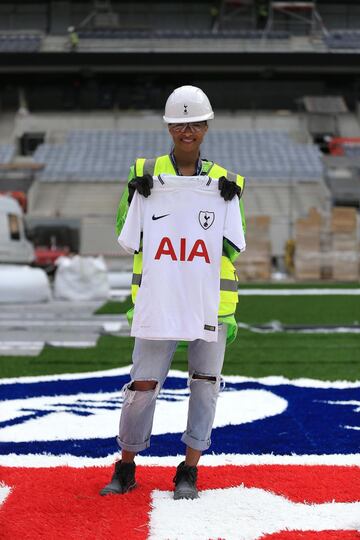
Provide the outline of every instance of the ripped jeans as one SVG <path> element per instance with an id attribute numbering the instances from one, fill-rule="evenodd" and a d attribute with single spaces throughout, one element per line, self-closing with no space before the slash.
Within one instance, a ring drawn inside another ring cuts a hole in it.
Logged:
<path id="1" fill-rule="evenodd" d="M 119 431 L 117 439 L 118 444 L 122 449 L 137 453 L 149 447 L 156 401 L 157 396 L 167 376 L 177 345 L 177 341 L 167 340 L 148 340 L 136 338 L 133 353 L 133 365 L 130 373 L 131 381 L 124 388 L 124 400 L 121 412 Z M 187 446 L 200 451 L 206 450 L 210 447 L 211 441 L 210 437 L 215 415 L 217 399 L 223 381 L 221 375 L 225 351 L 227 328 L 225 324 L 219 324 L 218 342 L 207 342 L 200 339 L 188 343 L 189 386 L 190 392 L 188 411 L 187 428 L 181 439 Z M 131 389 L 132 381 L 156 381 L 156 386 L 154 390 L 140 391 Z"/>

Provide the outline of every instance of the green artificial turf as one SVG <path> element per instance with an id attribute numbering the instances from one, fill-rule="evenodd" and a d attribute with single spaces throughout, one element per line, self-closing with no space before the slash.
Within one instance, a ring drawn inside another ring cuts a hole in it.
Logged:
<path id="1" fill-rule="evenodd" d="M 352 334 L 334 334 L 318 335 L 282 333 L 259 334 L 240 329 L 237 340 L 227 348 L 223 373 L 253 377 L 260 377 L 272 375 L 282 375 L 290 379 L 303 377 L 327 380 L 360 380 L 360 335 Z M 70 373 L 104 370 L 129 365 L 133 346 L 133 338 L 104 336 L 99 339 L 97 347 L 85 349 L 77 349 L 46 347 L 38 357 L 0 357 L 0 377 Z M 183 370 L 187 370 L 186 352 L 176 352 L 171 368 Z"/>
<path id="2" fill-rule="evenodd" d="M 360 297 L 355 295 L 331 296 L 317 296 L 240 296 L 237 311 L 237 320 L 249 324 L 263 324 L 274 320 L 279 321 L 284 324 L 297 325 L 345 325 L 360 324 Z"/>
<path id="3" fill-rule="evenodd" d="M 239 330 L 238 338 L 227 350 L 225 360 L 224 373 L 255 377 L 271 375 L 282 375 L 289 378 L 307 377 L 328 380 L 360 380 L 360 334 L 301 334 L 280 332 L 269 334 L 256 333 L 245 330 Z M 248 324 L 262 324 L 276 320 L 284 324 L 323 325 L 338 325 L 360 323 L 360 300 L 358 296 L 326 296 L 240 296 L 237 313 L 238 320 Z M 126 337 L 101 336 L 96 347 L 84 349 L 57 348 L 46 346 L 38 357 L 0 357 L 0 377 L 72 373 L 103 370 L 130 365 L 134 338 Z M 129 297 L 123 302 L 110 302 L 101 307 L 97 313 L 111 314 L 124 313 L 132 306 L 131 301 Z M 186 353 L 176 352 L 172 366 L 177 369 L 187 370 Z"/>
<path id="4" fill-rule="evenodd" d="M 130 296 L 121 302 L 119 301 L 110 301 L 105 303 L 99 308 L 95 311 L 94 315 L 113 315 L 126 313 L 133 305 L 132 301 Z"/>
<path id="5" fill-rule="evenodd" d="M 96 347 L 92 347 L 81 349 L 75 348 L 57 347 L 45 346 L 41 353 L 35 357 L 26 356 L 22 357 L 7 356 L 0 356 L 0 378 L 17 376 L 50 374 L 71 373 L 112 369 L 116 367 L 126 366 L 130 364 L 133 345 L 133 338 L 125 337 L 101 336 L 98 341 Z"/>
<path id="6" fill-rule="evenodd" d="M 279 321 L 284 324 L 299 325 L 339 325 L 360 324 L 360 297 L 348 295 L 318 296 L 240 296 L 237 311 L 237 319 L 247 324 L 264 324 L 273 321 Z M 116 314 L 125 313 L 133 305 L 128 297 L 125 302 L 108 302 L 98 310 L 96 314 Z"/>
<path id="7" fill-rule="evenodd" d="M 360 380 L 360 335 L 352 334 L 293 334 L 289 333 L 257 334 L 247 331 L 240 330 L 236 342 L 228 347 L 225 359 L 224 374 L 240 374 L 251 377 L 261 377 L 271 375 L 282 375 L 290 379 L 303 377 L 327 380 Z"/>

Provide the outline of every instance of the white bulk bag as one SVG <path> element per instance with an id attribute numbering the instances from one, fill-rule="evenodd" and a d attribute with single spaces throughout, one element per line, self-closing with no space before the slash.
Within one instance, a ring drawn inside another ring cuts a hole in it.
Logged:
<path id="1" fill-rule="evenodd" d="M 102 300 L 106 299 L 110 296 L 110 292 L 107 269 L 105 262 L 103 257 L 82 257 L 77 255 L 73 257 L 68 257 L 62 256 L 57 259 L 56 264 L 57 268 L 55 276 L 54 289 L 54 294 L 57 299 L 77 300 Z"/>
<path id="2" fill-rule="evenodd" d="M 7 303 L 29 303 L 46 302 L 51 299 L 51 291 L 49 281 L 47 275 L 44 270 L 21 265 L 0 265 L 0 302 Z"/>

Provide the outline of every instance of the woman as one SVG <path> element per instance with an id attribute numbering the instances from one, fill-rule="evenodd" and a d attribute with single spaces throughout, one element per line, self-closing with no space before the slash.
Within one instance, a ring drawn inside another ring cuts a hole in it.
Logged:
<path id="1" fill-rule="evenodd" d="M 234 315 L 238 299 L 237 288 L 237 278 L 233 263 L 239 253 L 224 239 L 220 276 L 221 280 L 220 293 L 218 341 L 210 343 L 200 339 L 188 343 L 188 356 L 190 379 L 190 394 L 187 429 L 181 439 L 186 445 L 186 459 L 178 465 L 174 480 L 175 486 L 174 499 L 193 499 L 198 497 L 197 486 L 197 465 L 203 451 L 208 449 L 211 443 L 210 436 L 214 418 L 217 398 L 221 383 L 221 374 L 226 344 L 235 339 L 237 327 Z M 118 209 L 116 230 L 118 237 L 124 224 L 128 208 L 135 190 L 145 197 L 150 196 L 153 183 L 152 175 L 167 174 L 181 176 L 195 176 L 204 175 L 219 179 L 220 195 L 227 201 L 238 195 L 244 230 L 245 224 L 241 197 L 244 184 L 244 178 L 227 170 L 211 161 L 200 159 L 200 146 L 208 130 L 208 123 L 214 116 L 209 100 L 201 89 L 191 86 L 183 86 L 175 90 L 168 98 L 163 119 L 168 125 L 169 133 L 173 141 L 173 149 L 170 154 L 151 159 L 137 159 L 130 170 L 128 187 L 124 191 Z M 178 342 L 167 340 L 157 341 L 136 338 L 133 353 L 133 365 L 131 371 L 131 381 L 124 390 L 124 401 L 121 414 L 119 435 L 117 440 L 122 452 L 122 459 L 116 463 L 111 481 L 100 491 L 101 495 L 128 492 L 136 486 L 134 458 L 136 454 L 149 446 L 156 398 L 167 375 Z M 141 281 L 142 267 L 142 252 L 134 255 L 132 297 L 134 304 Z M 131 322 L 133 309 L 127 314 Z"/>

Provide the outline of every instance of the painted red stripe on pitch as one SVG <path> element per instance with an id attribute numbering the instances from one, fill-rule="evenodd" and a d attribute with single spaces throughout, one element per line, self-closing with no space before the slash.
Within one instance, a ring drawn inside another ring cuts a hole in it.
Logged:
<path id="1" fill-rule="evenodd" d="M 296 466 L 262 465 L 241 467 L 242 483 L 247 487 L 255 487 L 265 489 L 287 497 L 294 502 L 305 502 L 317 504 L 333 501 L 340 502 L 353 502 L 360 499 L 360 467 Z M 355 531 L 338 531 L 313 531 L 283 532 L 265 536 L 260 540 L 360 540 L 360 533 Z M 223 487 L 219 478 L 217 485 L 213 485 L 211 479 L 206 484 L 206 489 L 211 489 Z M 231 467 L 217 467 L 218 471 L 222 471 L 225 479 L 231 471 Z"/>
<path id="2" fill-rule="evenodd" d="M 2 507 L 0 514 L 1 540 L 33 540 L 37 539 L 56 540 L 107 540 L 111 538 L 126 538 L 130 540 L 145 540 L 148 534 L 148 517 L 151 493 L 154 489 L 173 490 L 172 479 L 175 471 L 175 467 L 137 467 L 138 488 L 125 496 L 115 496 L 99 497 L 98 492 L 109 480 L 112 470 L 104 467 L 84 468 L 57 467 L 39 469 L 21 468 L 0 468 L 0 479 L 13 489 Z M 259 487 L 287 497 L 295 502 L 323 503 L 334 500 L 338 502 L 353 502 L 359 498 L 360 488 L 360 467 L 298 466 L 257 466 L 199 467 L 199 489 L 228 488 L 242 483 L 247 487 Z M 359 540 L 359 533 L 337 531 L 335 536 L 330 533 L 282 533 L 266 537 L 270 540 Z"/>
<path id="3" fill-rule="evenodd" d="M 360 540 L 360 533 L 355 531 L 346 531 L 338 530 L 336 531 L 323 531 L 319 532 L 311 531 L 286 532 L 286 531 L 263 536 L 261 540 Z"/>
<path id="4" fill-rule="evenodd" d="M 338 502 L 352 502 L 359 499 L 360 487 L 360 467 L 326 466 L 251 465 L 242 467 L 237 466 L 199 467 L 199 489 L 210 489 L 223 488 L 242 484 L 246 487 L 256 487 L 271 491 L 276 494 L 285 496 L 294 502 L 300 502 L 319 503 L 330 502 L 334 499 Z"/>
<path id="5" fill-rule="evenodd" d="M 142 540 L 147 537 L 150 494 L 156 482 L 151 474 L 138 474 L 141 487 L 123 497 L 119 496 L 99 497 L 99 489 L 108 482 L 111 472 L 109 468 L 87 468 L 79 469 L 63 467 L 44 469 L 7 469 L 1 477 L 6 484 L 13 487 L 13 491 L 5 502 L 0 517 L 0 528 L 3 540 L 39 539 L 54 540 L 107 540 L 111 538 L 130 538 L 134 540 Z M 172 488 L 169 480 L 166 489 Z"/>

